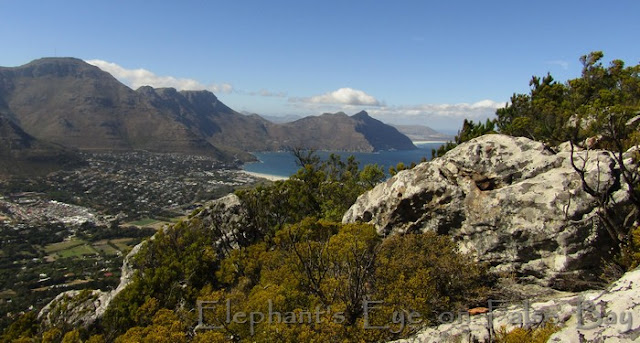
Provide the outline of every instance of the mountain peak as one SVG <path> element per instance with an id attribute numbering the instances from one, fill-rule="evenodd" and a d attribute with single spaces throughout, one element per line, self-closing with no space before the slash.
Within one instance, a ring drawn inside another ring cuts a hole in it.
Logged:
<path id="1" fill-rule="evenodd" d="M 33 65 L 46 64 L 54 63 L 65 64 L 66 64 L 90 65 L 84 61 L 84 60 L 73 57 L 44 57 L 32 61 L 26 64 L 25 66 Z"/>
<path id="2" fill-rule="evenodd" d="M 357 119 L 366 119 L 371 118 L 367 112 L 363 110 L 353 115 L 352 118 Z"/>
<path id="3" fill-rule="evenodd" d="M 328 112 L 321 114 L 321 117 L 347 117 L 349 116 L 345 113 L 341 111 L 340 112 L 332 113 L 328 113 Z"/>
<path id="4" fill-rule="evenodd" d="M 236 157 L 249 158 L 245 151 L 277 150 L 289 147 L 299 147 L 351 151 L 370 151 L 392 149 L 415 149 L 408 138 L 362 111 L 352 116 L 339 112 L 304 118 L 285 124 L 273 124 L 257 116 L 244 116 L 225 105 L 210 91 L 179 91 L 174 88 L 156 88 L 144 86 L 134 91 L 120 82 L 107 72 L 76 58 L 43 58 L 19 67 L 0 68 L 0 111 L 5 113 L 27 133 L 38 140 L 47 141 L 83 150 L 116 150 L 143 149 L 149 151 L 212 155 L 223 161 L 233 161 Z M 11 146 L 16 146 L 19 141 L 11 141 Z"/>
<path id="5" fill-rule="evenodd" d="M 47 57 L 34 60 L 22 66 L 10 68 L 1 68 L 7 71 L 12 71 L 17 75 L 36 78 L 45 76 L 64 77 L 72 76 L 78 78 L 91 77 L 95 78 L 104 77 L 113 78 L 110 74 L 80 59 L 71 57 Z"/>

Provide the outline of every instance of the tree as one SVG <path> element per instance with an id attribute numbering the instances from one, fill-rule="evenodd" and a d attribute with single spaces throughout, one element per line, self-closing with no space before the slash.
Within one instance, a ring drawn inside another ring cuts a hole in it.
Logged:
<path id="1" fill-rule="evenodd" d="M 579 58 L 583 66 L 581 76 L 563 83 L 557 83 L 550 74 L 542 78 L 534 76 L 530 82 L 531 89 L 529 94 L 514 94 L 506 107 L 497 110 L 497 125 L 501 133 L 517 136 L 523 136 L 547 143 L 552 147 L 569 140 L 571 146 L 571 162 L 575 170 L 581 176 L 583 189 L 597 200 L 599 205 L 598 215 L 613 240 L 623 248 L 629 244 L 629 231 L 638 226 L 638 218 L 640 214 L 640 173 L 637 166 L 638 153 L 624 154 L 631 148 L 640 144 L 640 134 L 638 129 L 640 114 L 640 65 L 626 67 L 622 60 L 612 60 L 607 68 L 601 63 L 604 55 L 601 51 L 596 51 Z M 590 184 L 586 178 L 586 168 L 592 149 L 606 149 L 620 168 L 620 175 L 615 175 L 616 181 L 608 187 L 603 188 L 598 184 Z M 612 199 L 613 192 L 621 188 L 626 189 L 630 200 L 630 206 L 623 206 Z"/>
<path id="2" fill-rule="evenodd" d="M 202 291 L 200 299 L 225 304 L 229 300 L 234 312 L 259 313 L 279 312 L 278 317 L 270 322 L 266 319 L 254 324 L 253 331 L 247 323 L 226 322 L 225 306 L 215 306 L 205 314 L 205 322 L 221 327 L 211 339 L 233 338 L 241 342 L 260 341 L 294 342 L 307 341 L 356 341 L 371 342 L 405 337 L 418 327 L 403 327 L 397 322 L 393 323 L 394 312 L 407 315 L 403 311 L 421 311 L 426 325 L 436 312 L 473 306 L 482 301 L 484 287 L 489 281 L 484 266 L 478 266 L 472 258 L 459 254 L 451 238 L 433 233 L 400 235 L 382 240 L 370 224 L 343 224 L 307 217 L 300 222 L 286 227 L 277 232 L 271 247 L 262 242 L 230 256 L 222 262 L 218 277 L 227 281 L 225 288 L 216 290 L 209 288 Z M 370 325 L 391 326 L 391 330 L 368 330 L 365 326 L 365 313 Z M 374 310 L 367 309 L 365 301 L 384 301 Z"/>
<path id="3" fill-rule="evenodd" d="M 371 321 L 376 325 L 389 324 L 389 318 L 393 318 L 394 313 L 406 316 L 412 312 L 419 314 L 423 325 L 436 322 L 438 314 L 453 311 L 465 311 L 484 302 L 490 280 L 487 276 L 486 266 L 477 263 L 470 257 L 458 253 L 457 246 L 450 237 L 432 232 L 415 234 L 395 235 L 387 238 L 382 243 L 376 261 L 373 294 L 372 298 L 382 302 Z M 401 336 L 410 334 L 416 327 L 403 326 L 395 322 L 392 329 Z"/>
<path id="4" fill-rule="evenodd" d="M 77 330 L 73 330 L 68 332 L 64 335 L 62 339 L 62 343 L 82 343 L 82 341 L 80 337 L 80 332 Z"/>
<path id="5" fill-rule="evenodd" d="M 124 334 L 118 337 L 115 341 L 117 343 L 142 342 L 175 343 L 186 342 L 187 338 L 185 332 L 186 327 L 177 315 L 173 311 L 165 309 L 160 309 L 153 318 L 151 325 L 143 327 L 135 327 L 131 328 Z"/>
<path id="6" fill-rule="evenodd" d="M 485 134 L 496 133 L 496 122 L 488 118 L 484 124 L 480 122 L 476 123 L 470 120 L 464 119 L 462 128 L 458 132 L 454 139 L 454 142 L 448 142 L 444 144 L 437 149 L 432 149 L 432 158 L 443 156 L 448 151 L 454 148 L 458 145 Z"/>
<path id="7" fill-rule="evenodd" d="M 316 217 L 337 221 L 355 201 L 357 197 L 383 180 L 385 176 L 380 167 L 376 165 L 369 165 L 360 170 L 359 164 L 352 155 L 344 162 L 339 155 L 331 154 L 327 160 L 323 161 L 312 151 L 293 150 L 301 166 L 296 173 L 287 180 L 276 182 L 272 185 L 260 187 L 252 190 L 247 190 L 236 193 L 248 207 L 251 217 L 261 221 L 255 225 L 260 230 L 273 232 L 288 224 L 296 223 L 306 217 Z"/>
<path id="8" fill-rule="evenodd" d="M 640 65 L 625 67 L 622 60 L 613 60 L 607 68 L 603 66 L 601 60 L 604 55 L 600 50 L 580 57 L 583 67 L 581 77 L 569 80 L 564 83 L 556 82 L 550 73 L 543 77 L 533 76 L 529 84 L 531 88 L 529 94 L 514 94 L 508 105 L 496 111 L 497 117 L 496 122 L 500 133 L 516 136 L 522 136 L 554 145 L 571 140 L 575 143 L 581 143 L 584 139 L 598 135 L 603 135 L 602 147 L 616 150 L 626 150 L 630 146 L 624 142 L 635 129 L 631 127 L 625 127 L 626 122 L 638 113 L 640 104 Z M 621 146 L 616 146 L 615 140 L 620 142 Z"/>
<path id="9" fill-rule="evenodd" d="M 0 337 L 0 341 L 5 342 L 12 342 L 20 338 L 30 338 L 36 335 L 38 330 L 37 314 L 34 312 L 28 312 L 18 317 L 18 318 L 6 328 Z"/>

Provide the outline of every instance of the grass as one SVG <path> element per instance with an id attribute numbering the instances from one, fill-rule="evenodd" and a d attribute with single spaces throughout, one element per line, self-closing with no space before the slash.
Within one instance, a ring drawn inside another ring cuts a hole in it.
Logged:
<path id="1" fill-rule="evenodd" d="M 96 242 L 93 244 L 93 248 L 102 253 L 106 255 L 117 255 L 120 251 L 120 249 L 119 249 L 112 244 L 109 240 L 103 240 Z"/>
<path id="2" fill-rule="evenodd" d="M 18 294 L 14 291 L 15 290 L 10 289 L 6 290 L 0 291 L 0 297 L 9 297 L 17 295 Z"/>
<path id="3" fill-rule="evenodd" d="M 74 238 L 70 240 L 47 245 L 43 249 L 47 255 L 47 261 L 51 262 L 59 258 L 79 257 L 98 254 L 109 255 L 116 255 L 119 253 L 125 254 L 131 250 L 134 238 L 122 238 L 107 240 L 102 240 L 91 244 L 83 239 Z"/>
<path id="4" fill-rule="evenodd" d="M 76 238 L 72 238 L 71 240 L 55 243 L 44 246 L 44 252 L 53 257 L 53 259 L 61 258 L 74 257 L 79 257 L 89 255 L 93 255 L 99 252 L 87 242 L 84 240 Z"/>
<path id="5" fill-rule="evenodd" d="M 91 282 L 94 279 L 77 279 L 65 284 L 68 286 L 74 286 Z"/>
<path id="6" fill-rule="evenodd" d="M 54 243 L 47 245 L 44 248 L 45 253 L 50 254 L 69 249 L 85 244 L 87 244 L 87 242 L 83 240 L 75 238 L 74 238 L 70 240 L 66 240 L 62 242 Z"/>
<path id="7" fill-rule="evenodd" d="M 142 219 L 128 223 L 127 225 L 138 226 L 140 227 L 152 225 L 160 221 L 155 219 L 149 218 L 144 218 Z"/>
<path id="8" fill-rule="evenodd" d="M 56 253 L 59 256 L 63 258 L 72 257 L 79 257 L 87 255 L 92 255 L 97 254 L 97 251 L 91 245 L 87 244 L 82 244 L 84 245 L 79 245 L 71 248 L 60 251 Z"/>
<path id="9" fill-rule="evenodd" d="M 116 239 L 110 240 L 110 243 L 116 246 L 120 251 L 124 253 L 130 250 L 132 247 L 130 243 L 135 239 L 132 238 L 118 238 L 120 239 Z"/>

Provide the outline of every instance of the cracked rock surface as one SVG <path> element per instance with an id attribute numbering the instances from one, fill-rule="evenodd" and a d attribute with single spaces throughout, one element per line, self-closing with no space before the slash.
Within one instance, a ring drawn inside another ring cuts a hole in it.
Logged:
<path id="1" fill-rule="evenodd" d="M 460 145 L 439 158 L 421 164 L 410 170 L 403 171 L 361 196 L 343 217 L 343 222 L 365 222 L 373 224 L 381 235 L 431 231 L 452 236 L 463 252 L 474 254 L 478 261 L 488 263 L 493 271 L 514 274 L 522 281 L 563 290 L 581 290 L 599 275 L 600 260 L 609 254 L 614 245 L 605 228 L 598 223 L 596 199 L 584 191 L 580 177 L 571 164 L 571 152 L 565 149 L 556 153 L 541 143 L 526 138 L 493 134 L 480 137 Z M 574 151 L 574 162 L 585 170 L 585 179 L 592 188 L 601 190 L 608 189 L 613 192 L 613 198 L 621 204 L 627 201 L 626 193 L 620 184 L 617 164 L 607 151 Z"/>
<path id="2" fill-rule="evenodd" d="M 502 329 L 509 331 L 521 327 L 537 327 L 541 321 L 551 319 L 562 328 L 550 337 L 548 341 L 561 343 L 570 342 L 606 342 L 623 343 L 638 342 L 640 338 L 640 268 L 627 273 L 604 291 L 589 291 L 578 293 L 570 293 L 530 303 L 522 302 L 501 307 L 489 313 L 464 317 L 458 317 L 455 321 L 424 329 L 411 338 L 397 341 L 394 343 L 430 343 L 455 341 L 488 343 L 495 332 Z"/>

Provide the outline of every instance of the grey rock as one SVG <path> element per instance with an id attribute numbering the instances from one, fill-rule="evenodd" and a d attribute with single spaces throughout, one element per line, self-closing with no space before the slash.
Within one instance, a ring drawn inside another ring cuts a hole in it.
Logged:
<path id="1" fill-rule="evenodd" d="M 86 327 L 92 324 L 103 316 L 111 301 L 123 290 L 131 283 L 135 271 L 131 262 L 132 259 L 146 242 L 143 241 L 132 249 L 125 258 L 122 265 L 120 282 L 117 288 L 109 292 L 98 290 L 73 290 L 60 293 L 39 312 L 38 317 L 46 327 L 51 327 L 63 323 L 77 327 L 83 326 Z"/>
<path id="2" fill-rule="evenodd" d="M 208 203 L 206 207 L 197 214 L 194 218 L 201 220 L 204 228 L 210 232 L 206 233 L 213 235 L 216 239 L 214 244 L 216 249 L 220 254 L 225 255 L 230 251 L 239 247 L 248 245 L 258 238 L 259 233 L 252 224 L 246 207 L 242 202 L 239 197 L 232 193 L 221 198 Z"/>
<path id="3" fill-rule="evenodd" d="M 120 282 L 117 288 L 109 292 L 94 290 L 79 291 L 75 290 L 64 292 L 60 294 L 40 311 L 38 316 L 47 328 L 57 324 L 64 323 L 77 327 L 90 325 L 103 316 L 112 300 L 132 282 L 135 271 L 131 261 L 147 241 L 144 241 L 134 247 L 125 258 L 122 265 Z M 206 207 L 193 217 L 202 222 L 203 234 L 210 234 L 219 237 L 215 242 L 216 249 L 222 256 L 238 246 L 248 244 L 254 237 L 255 231 L 249 221 L 246 209 L 235 194 L 231 194 L 208 203 Z M 155 236 L 150 237 L 152 241 Z"/>
<path id="4" fill-rule="evenodd" d="M 637 342 L 640 336 L 640 268 L 627 273 L 620 279 L 603 291 L 589 291 L 578 293 L 570 293 L 533 302 L 524 301 L 513 304 L 505 304 L 495 303 L 497 309 L 486 313 L 473 316 L 465 315 L 456 316 L 454 320 L 432 327 L 425 328 L 409 339 L 394 341 L 396 343 L 475 342 L 490 343 L 498 332 L 508 332 L 517 328 L 536 328 L 551 320 L 561 329 L 551 336 L 548 342 Z"/>
<path id="5" fill-rule="evenodd" d="M 452 236 L 462 252 L 474 254 L 479 262 L 487 262 L 494 272 L 516 274 L 522 281 L 562 289 L 588 288 L 583 283 L 595 279 L 602 258 L 611 252 L 612 240 L 597 218 L 597 200 L 583 190 L 579 175 L 571 166 L 571 151 L 554 152 L 540 143 L 526 138 L 501 135 L 486 135 L 460 145 L 440 158 L 420 164 L 413 169 L 403 171 L 359 197 L 343 218 L 343 222 L 367 222 L 373 224 L 381 235 L 431 231 Z M 627 201 L 626 192 L 619 186 L 617 164 L 607 151 L 574 151 L 574 162 L 584 169 L 587 182 L 592 188 L 599 190 L 612 189 L 616 191 L 612 197 L 621 204 Z"/>

